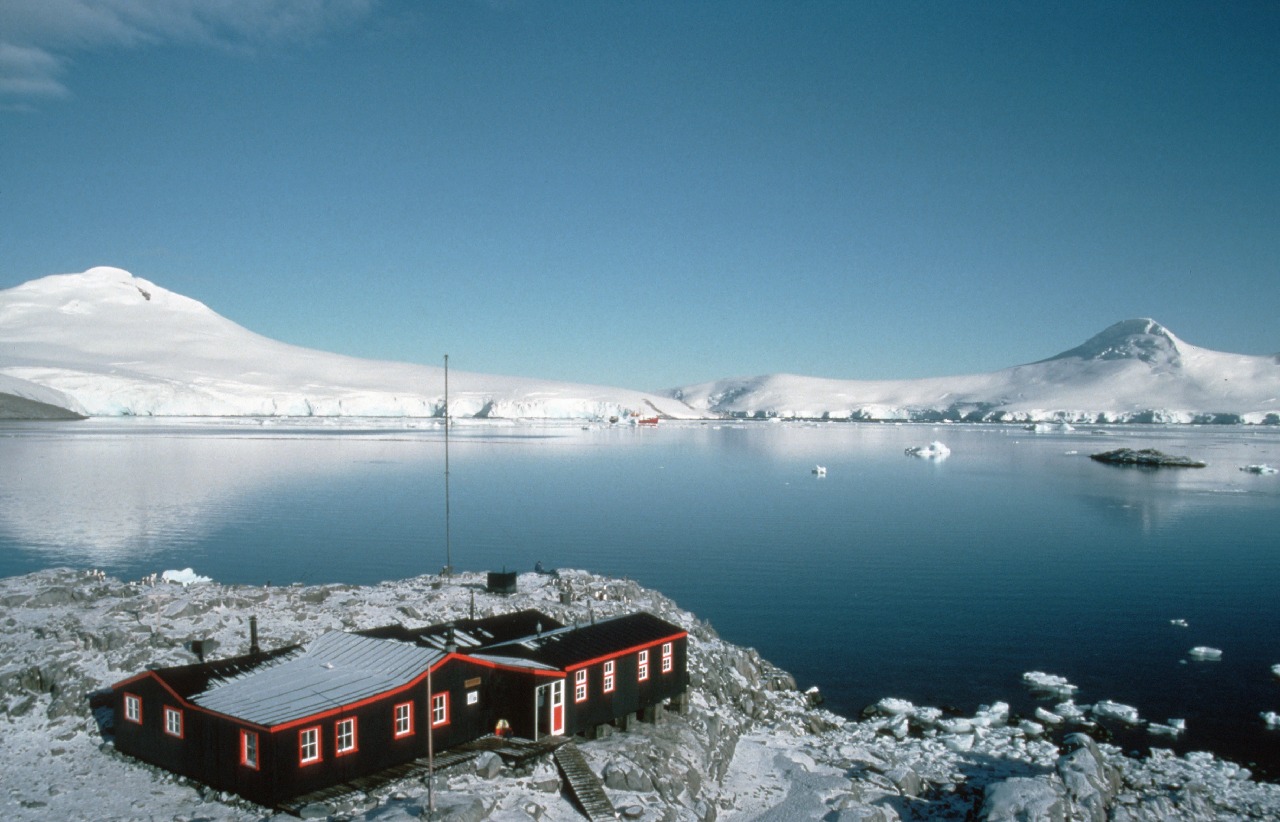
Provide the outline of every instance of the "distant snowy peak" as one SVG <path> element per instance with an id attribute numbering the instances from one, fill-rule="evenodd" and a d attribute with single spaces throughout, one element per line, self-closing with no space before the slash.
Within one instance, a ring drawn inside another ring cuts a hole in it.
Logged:
<path id="1" fill-rule="evenodd" d="M 1139 318 L 1122 321 L 1115 324 L 1078 346 L 1042 362 L 1067 359 L 1096 360 L 1121 360 L 1136 359 L 1154 366 L 1178 367 L 1181 363 L 1182 353 L 1187 346 L 1167 329 L 1152 319 Z"/>
<path id="2" fill-rule="evenodd" d="M 988 373 L 909 380 L 837 380 L 778 374 L 716 381 L 674 389 L 671 395 L 704 412 L 738 417 L 926 421 L 1114 423 L 1125 422 L 1184 423 L 1280 423 L 1280 362 L 1276 358 L 1218 352 L 1187 344 L 1152 319 L 1130 319 L 1115 324 L 1076 347 L 1048 359 Z"/>
<path id="3" fill-rule="evenodd" d="M 443 373 L 440 367 L 369 360 L 298 347 L 255 334 L 200 303 L 117 268 L 99 267 L 81 273 L 48 276 L 0 292 L 0 417 L 99 416 L 274 416 L 430 417 L 444 414 Z M 448 407 L 450 416 L 583 419 L 698 416 L 690 408 L 671 398 L 624 389 L 454 371 Z"/>

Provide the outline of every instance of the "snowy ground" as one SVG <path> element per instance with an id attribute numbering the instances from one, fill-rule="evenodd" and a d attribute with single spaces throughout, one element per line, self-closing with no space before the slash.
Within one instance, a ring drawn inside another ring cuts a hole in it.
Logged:
<path id="1" fill-rule="evenodd" d="M 1035 797 L 1057 798 L 1060 819 L 1091 819 L 1089 801 L 1072 786 L 1060 746 L 1039 736 L 1034 725 L 1010 719 L 998 704 L 970 718 L 943 718 L 941 712 L 887 699 L 874 717 L 854 722 L 815 708 L 789 677 L 753 652 L 723 642 L 705 625 L 666 598 L 631 583 L 568 570 L 558 577 L 522 574 L 519 594 L 500 598 L 483 593 L 483 576 L 423 577 L 368 587 L 338 585 L 259 588 L 212 583 L 124 582 L 89 572 L 55 570 L 0 580 L 0 774 L 0 818 L 12 820 L 79 819 L 270 819 L 277 814 L 116 754 L 89 705 L 89 695 L 152 664 L 169 665 L 194 661 L 183 644 L 197 638 L 216 641 L 215 657 L 246 652 L 249 615 L 257 616 L 263 647 L 308 641 L 328 629 L 369 627 L 394 622 L 420 626 L 468 613 L 473 595 L 477 616 L 535 606 L 567 623 L 639 609 L 649 610 L 690 630 L 692 690 L 689 711 L 581 746 L 623 817 L 648 820 L 733 820 L 1002 818 L 997 788 L 1020 803 Z M 1113 819 L 1280 818 L 1280 786 L 1253 782 L 1246 770 L 1204 754 L 1175 755 L 1158 751 L 1146 760 L 1129 759 L 1101 745 L 1112 787 L 1105 791 L 1106 814 Z M 436 796 L 441 815 L 456 819 L 575 821 L 582 818 L 561 792 L 555 768 L 544 762 L 527 772 L 485 775 L 468 766 L 437 776 Z M 326 810 L 335 818 L 395 820 L 423 817 L 427 791 L 421 780 L 408 780 Z"/>

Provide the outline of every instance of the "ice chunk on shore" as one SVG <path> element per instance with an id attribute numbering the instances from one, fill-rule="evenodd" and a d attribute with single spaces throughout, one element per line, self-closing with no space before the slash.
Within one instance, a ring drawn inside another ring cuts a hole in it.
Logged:
<path id="1" fill-rule="evenodd" d="M 1280 714 L 1271 711 L 1259 713 L 1268 729 L 1273 730 L 1280 730 Z"/>
<path id="2" fill-rule="evenodd" d="M 1280 473 L 1280 469 L 1271 466 L 1266 464 L 1251 465 L 1243 466 L 1239 470 L 1249 473 L 1261 475 L 1273 475 Z"/>
<path id="3" fill-rule="evenodd" d="M 1128 724 L 1135 725 L 1141 722 L 1138 711 L 1135 707 L 1107 700 L 1103 700 L 1093 705 L 1091 710 L 1093 715 L 1098 718 L 1117 720 Z"/>
<path id="4" fill-rule="evenodd" d="M 1057 725 L 1061 724 L 1065 721 L 1064 717 L 1049 711 L 1041 707 L 1037 707 L 1034 713 L 1035 717 L 1043 723 L 1050 725 Z"/>
<path id="5" fill-rule="evenodd" d="M 1077 686 L 1069 682 L 1065 677 L 1038 671 L 1025 672 L 1022 678 L 1025 685 L 1034 691 L 1041 692 L 1051 695 L 1065 697 L 1069 696 L 1078 690 Z"/>
<path id="6" fill-rule="evenodd" d="M 194 584 L 207 583 L 213 580 L 209 577 L 196 574 L 192 568 L 189 567 L 181 570 L 166 570 L 162 572 L 161 577 L 162 581 L 178 584 L 185 586 Z"/>
<path id="7" fill-rule="evenodd" d="M 947 446 L 939 441 L 934 441 L 926 446 L 913 446 L 905 449 L 905 454 L 922 458 L 942 460 L 948 457 L 951 452 Z"/>
<path id="8" fill-rule="evenodd" d="M 1186 729 L 1186 723 L 1184 719 L 1176 719 L 1172 718 L 1167 721 L 1167 724 L 1154 723 L 1150 723 L 1147 728 L 1148 732 L 1152 734 L 1174 737 L 1181 735 Z"/>
<path id="9" fill-rule="evenodd" d="M 1206 646 L 1195 646 L 1188 652 L 1188 656 L 1197 661 L 1217 661 L 1221 659 L 1223 652 L 1219 649 Z"/>

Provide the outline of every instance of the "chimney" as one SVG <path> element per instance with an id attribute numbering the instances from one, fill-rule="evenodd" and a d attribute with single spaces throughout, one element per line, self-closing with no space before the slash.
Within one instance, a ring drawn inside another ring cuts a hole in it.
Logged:
<path id="1" fill-rule="evenodd" d="M 250 636 L 250 646 L 249 653 L 254 656 L 262 654 L 258 642 L 257 621 L 256 616 L 250 616 L 249 620 Z"/>

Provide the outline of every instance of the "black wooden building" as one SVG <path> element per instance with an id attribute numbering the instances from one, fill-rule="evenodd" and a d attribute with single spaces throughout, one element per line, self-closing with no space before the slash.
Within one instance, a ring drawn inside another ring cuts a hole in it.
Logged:
<path id="1" fill-rule="evenodd" d="M 621 724 L 684 694 L 687 684 L 687 635 L 682 629 L 644 612 L 577 626 L 565 626 L 535 610 L 501 616 L 466 620 L 414 629 L 396 625 L 356 633 L 330 632 L 305 645 L 218 661 L 144 671 L 113 686 L 117 750 L 266 805 L 426 756 L 429 740 L 437 752 L 491 733 L 501 719 L 522 737 L 591 733 L 598 725 Z"/>

